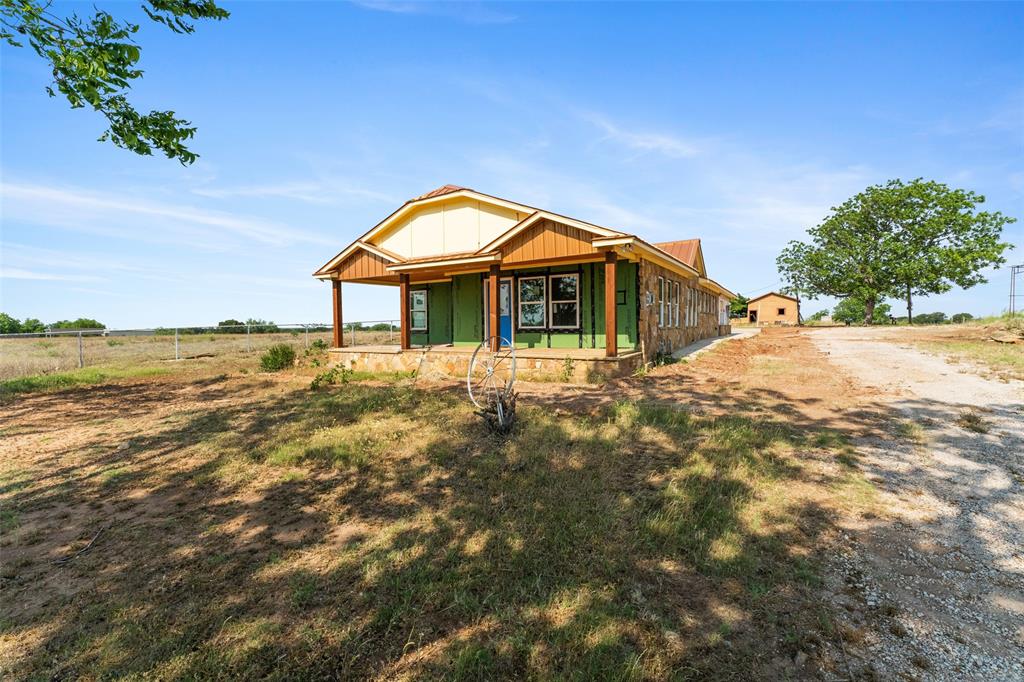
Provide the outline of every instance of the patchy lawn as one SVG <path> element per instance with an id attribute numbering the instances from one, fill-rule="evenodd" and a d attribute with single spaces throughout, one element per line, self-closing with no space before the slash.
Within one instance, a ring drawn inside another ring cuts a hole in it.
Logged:
<path id="1" fill-rule="evenodd" d="M 572 388 L 549 387 L 520 399 L 518 427 L 507 440 L 489 434 L 458 391 L 404 380 L 355 382 L 313 391 L 304 375 L 159 376 L 10 398 L 0 419 L 0 675 L 15 678 L 181 677 L 542 678 L 600 679 L 800 677 L 837 664 L 826 652 L 839 636 L 818 590 L 818 568 L 839 514 L 867 512 L 874 492 L 860 473 L 847 436 L 858 424 L 830 420 L 822 398 L 800 394 L 801 373 L 814 370 L 805 347 L 792 350 L 802 363 L 784 362 L 783 347 L 804 342 L 767 337 L 727 344 L 694 363 L 667 367 L 603 392 L 621 397 L 609 402 L 573 398 Z M 792 396 L 781 390 L 794 377 Z"/>
<path id="2" fill-rule="evenodd" d="M 943 340 L 921 340 L 918 345 L 928 350 L 951 356 L 954 361 L 964 361 L 979 365 L 987 369 L 992 375 L 1005 380 L 1024 380 L 1024 344 L 1009 344 L 999 343 L 989 340 L 969 340 L 945 339 Z"/>

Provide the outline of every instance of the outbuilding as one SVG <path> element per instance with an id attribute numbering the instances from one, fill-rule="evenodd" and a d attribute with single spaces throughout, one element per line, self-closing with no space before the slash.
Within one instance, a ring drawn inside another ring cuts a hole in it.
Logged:
<path id="1" fill-rule="evenodd" d="M 776 292 L 770 292 L 749 300 L 747 307 L 747 322 L 761 326 L 781 326 L 798 325 L 800 321 L 799 302 L 797 298 Z"/>

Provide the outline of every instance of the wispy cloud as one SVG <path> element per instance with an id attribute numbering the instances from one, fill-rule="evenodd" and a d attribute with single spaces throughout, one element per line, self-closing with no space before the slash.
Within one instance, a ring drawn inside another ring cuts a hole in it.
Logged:
<path id="1" fill-rule="evenodd" d="M 352 4 L 365 9 L 405 15 L 427 15 L 448 17 L 475 24 L 502 24 L 515 22 L 518 16 L 498 10 L 491 4 L 479 2 L 429 2 L 417 0 L 351 0 Z"/>
<path id="2" fill-rule="evenodd" d="M 640 202 L 633 202 L 629 205 L 616 201 L 616 191 L 604 188 L 577 175 L 559 172 L 541 160 L 537 161 L 500 154 L 489 154 L 478 158 L 478 163 L 494 181 L 504 195 L 517 198 L 527 204 L 569 215 L 609 228 L 631 232 L 662 229 L 664 225 L 659 218 L 645 210 L 646 206 Z"/>
<path id="3" fill-rule="evenodd" d="M 2 189 L 4 204 L 4 220 L 61 228 L 152 243 L 186 243 L 193 247 L 217 250 L 231 248 L 232 243 L 251 242 L 272 246 L 283 246 L 297 242 L 328 244 L 333 242 L 316 235 L 281 224 L 218 210 L 159 202 L 146 199 L 73 187 L 60 187 L 38 184 L 4 182 Z"/>
<path id="4" fill-rule="evenodd" d="M 696 156 L 702 152 L 696 141 L 668 133 L 630 130 L 614 123 L 603 115 L 591 112 L 583 112 L 581 117 L 604 132 L 603 139 L 618 143 L 628 148 L 642 153 L 653 152 L 672 158 L 687 158 Z"/>
<path id="5" fill-rule="evenodd" d="M 193 194 L 213 198 L 232 198 L 236 197 L 259 198 L 280 198 L 316 204 L 336 204 L 347 198 L 365 199 L 379 202 L 394 203 L 396 198 L 386 194 L 358 187 L 339 181 L 295 181 L 288 182 L 246 185 L 231 187 L 203 187 L 192 189 Z"/>
<path id="6" fill-rule="evenodd" d="M 97 276 L 44 272 L 4 266 L 0 270 L 0 279 L 10 279 L 44 281 L 100 281 L 103 279 Z"/>
<path id="7" fill-rule="evenodd" d="M 57 249 L 41 247 L 14 242 L 5 241 L 3 245 L 2 261 L 5 266 L 26 268 L 51 267 L 55 264 L 59 264 L 62 271 L 73 270 L 83 270 L 99 272 L 124 271 L 140 271 L 144 269 L 141 265 L 128 263 L 101 253 L 89 253 L 79 250 Z"/>

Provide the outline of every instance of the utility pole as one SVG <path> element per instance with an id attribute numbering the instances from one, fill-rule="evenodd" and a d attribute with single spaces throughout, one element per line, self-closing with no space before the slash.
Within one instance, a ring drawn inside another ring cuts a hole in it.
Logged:
<path id="1" fill-rule="evenodd" d="M 1024 272 L 1024 264 L 1020 264 L 1011 266 L 1010 279 L 1009 310 L 1009 317 L 1015 317 L 1017 311 L 1016 302 L 1016 298 L 1021 294 L 1017 294 L 1016 289 L 1016 280 L 1018 275 Z"/>

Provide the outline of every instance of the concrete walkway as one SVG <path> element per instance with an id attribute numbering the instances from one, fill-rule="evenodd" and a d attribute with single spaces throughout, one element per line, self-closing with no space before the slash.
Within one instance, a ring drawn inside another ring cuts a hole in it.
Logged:
<path id="1" fill-rule="evenodd" d="M 701 354 L 708 351 L 723 342 L 730 340 L 752 337 L 761 331 L 761 327 L 751 327 L 747 328 L 741 328 L 733 331 L 730 335 L 699 340 L 672 353 L 672 357 L 677 360 L 684 359 L 692 359 L 697 357 Z"/>

